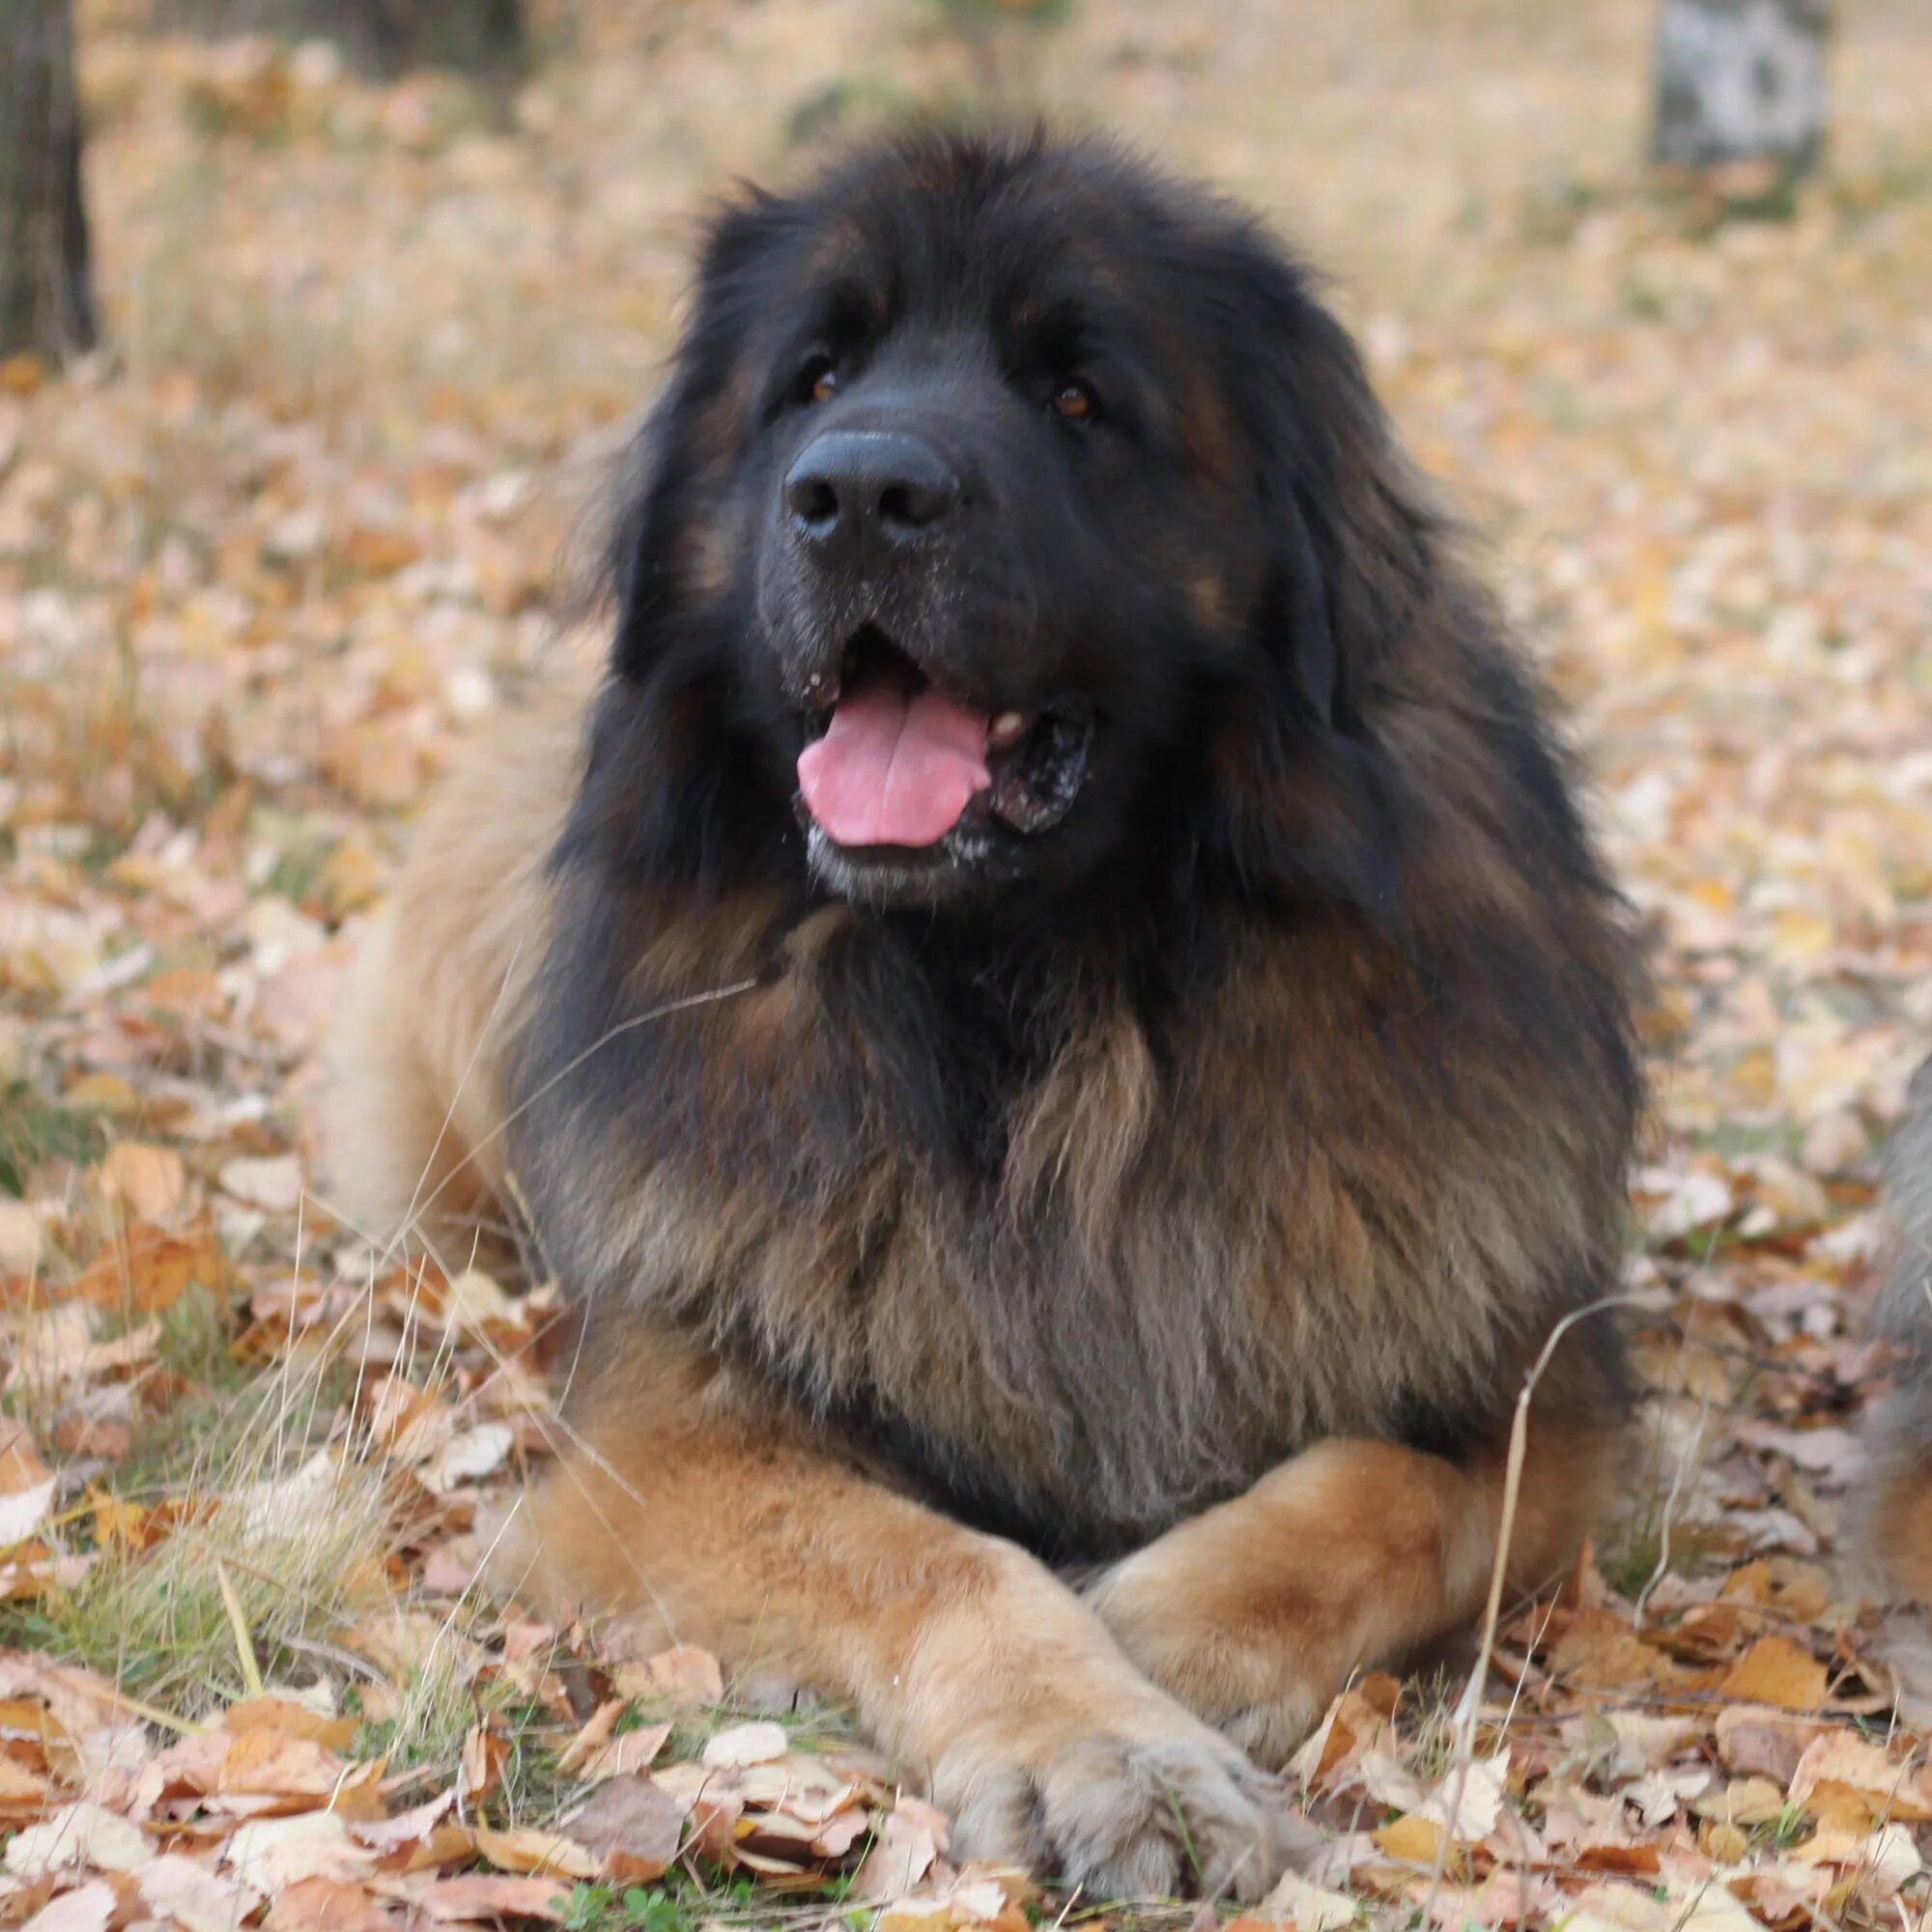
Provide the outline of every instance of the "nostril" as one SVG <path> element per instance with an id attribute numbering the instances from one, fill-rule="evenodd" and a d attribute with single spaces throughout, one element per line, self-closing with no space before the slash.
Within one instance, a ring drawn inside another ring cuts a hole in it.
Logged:
<path id="1" fill-rule="evenodd" d="M 904 480 L 889 483 L 882 489 L 876 505 L 881 523 L 910 530 L 923 528 L 944 517 L 952 504 L 954 493 L 950 486 L 934 481 Z"/>
<path id="2" fill-rule="evenodd" d="M 830 482 L 818 477 L 793 479 L 786 491 L 787 506 L 796 518 L 815 531 L 823 531 L 836 523 L 839 510 L 838 494 Z"/>

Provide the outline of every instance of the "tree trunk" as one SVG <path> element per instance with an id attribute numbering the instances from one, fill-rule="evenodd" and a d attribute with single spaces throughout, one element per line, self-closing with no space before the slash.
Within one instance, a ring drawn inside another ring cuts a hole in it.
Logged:
<path id="1" fill-rule="evenodd" d="M 1810 169 L 1821 152 L 1826 119 L 1830 0 L 1662 0 L 1658 41 L 1658 79 L 1652 159 L 1667 167 L 1701 171 L 1741 165 L 1762 169 L 1777 180 L 1793 181 Z"/>
<path id="2" fill-rule="evenodd" d="M 523 68 L 528 50 L 524 0 L 158 0 L 156 16 L 161 23 L 212 34 L 267 32 L 292 38 L 318 36 L 334 40 L 363 71 L 390 78 L 418 67 L 443 67 L 494 80 L 513 76 Z"/>
<path id="3" fill-rule="evenodd" d="M 0 355 L 33 354 L 52 364 L 91 348 L 98 338 L 81 170 L 81 128 L 75 93 L 73 30 L 70 0 L 0 0 Z"/>
<path id="4" fill-rule="evenodd" d="M 473 74 L 499 75 L 513 71 L 524 61 L 525 28 L 521 0 L 336 0 L 324 11 L 339 19 L 344 38 L 357 43 L 355 50 L 381 71 L 393 74 L 420 66 L 443 66 Z"/>

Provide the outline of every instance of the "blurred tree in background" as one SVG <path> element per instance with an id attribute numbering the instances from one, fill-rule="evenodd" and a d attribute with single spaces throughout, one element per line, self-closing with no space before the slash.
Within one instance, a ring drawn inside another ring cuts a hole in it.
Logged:
<path id="1" fill-rule="evenodd" d="M 526 63 L 528 41 L 524 0 L 156 0 L 157 21 L 205 33 L 265 32 L 295 38 L 317 37 L 332 40 L 363 71 L 390 77 L 415 67 L 442 66 L 491 79 L 514 76 Z"/>
<path id="2" fill-rule="evenodd" d="M 1002 62 L 1003 31 L 1017 25 L 1042 27 L 1061 24 L 1071 12 L 1071 0 L 932 0 L 950 28 L 967 43 L 974 59 L 980 85 L 992 96 L 1004 92 L 1008 77 Z"/>
<path id="3" fill-rule="evenodd" d="M 81 169 L 81 128 L 75 94 L 73 28 L 70 0 L 5 0 L 0 6 L 0 355 L 32 354 L 51 363 L 92 347 L 98 337 Z"/>
<path id="4" fill-rule="evenodd" d="M 1770 190 L 1797 180 L 1814 165 L 1822 148 L 1826 122 L 1826 76 L 1831 10 L 1828 0 L 1663 0 L 1659 20 L 1657 99 L 1652 149 L 1653 160 L 1668 168 L 1697 172 L 1731 171 L 1746 192 Z"/>

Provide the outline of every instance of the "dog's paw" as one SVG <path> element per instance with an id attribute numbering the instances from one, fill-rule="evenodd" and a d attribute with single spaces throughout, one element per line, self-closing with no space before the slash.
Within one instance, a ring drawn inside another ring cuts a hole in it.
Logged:
<path id="1" fill-rule="evenodd" d="M 1346 1677 L 1346 1669 L 1328 1661 L 1332 1645 L 1315 1618 L 1261 1625 L 1259 1636 L 1236 1640 L 1236 1621 L 1217 1622 L 1211 1610 L 1159 1568 L 1136 1557 L 1100 1578 L 1086 1595 L 1126 1658 L 1146 1678 L 1269 1771 L 1284 1766 L 1320 1719 Z"/>
<path id="2" fill-rule="evenodd" d="M 1241 1752 L 1178 1707 L 1138 1690 L 1116 1715 L 1072 1713 L 1042 1724 L 1037 1708 L 1019 1713 L 1016 1725 L 982 1724 L 943 1752 L 932 1773 L 932 1797 L 952 1815 L 954 1855 L 1022 1864 L 1048 1878 L 1081 1889 L 1089 1899 L 1177 1897 L 1254 1899 L 1278 1876 L 1286 1825 L 1263 1779 Z"/>

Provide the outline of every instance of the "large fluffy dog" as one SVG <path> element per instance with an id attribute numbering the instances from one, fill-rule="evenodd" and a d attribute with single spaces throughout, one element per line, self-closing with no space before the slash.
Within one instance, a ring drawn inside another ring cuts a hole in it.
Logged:
<path id="1" fill-rule="evenodd" d="M 1639 1081 L 1629 1036 L 1630 947 L 1527 674 L 1394 445 L 1351 346 L 1298 267 L 1251 221 L 1097 145 L 931 135 L 860 153 L 799 194 L 745 197 L 715 223 L 673 374 L 645 434 L 613 547 L 615 640 L 589 716 L 524 714 L 489 744 L 429 817 L 346 1033 L 338 1183 L 371 1222 L 507 1197 L 587 1316 L 561 1466 L 528 1508 L 542 1586 L 840 1694 L 955 1814 L 961 1848 L 1036 1861 L 1106 1891 L 1261 1883 L 1269 1851 L 1249 1753 L 1277 1762 L 1354 1667 L 1401 1656 L 1472 1615 L 1492 1570 L 1512 1403 L 1555 1322 L 1612 1286 Z M 1508 1575 L 1539 1581 L 1563 1564 L 1595 1494 L 1623 1400 L 1616 1342 L 1598 1321 L 1566 1338 L 1541 1383 Z"/>

